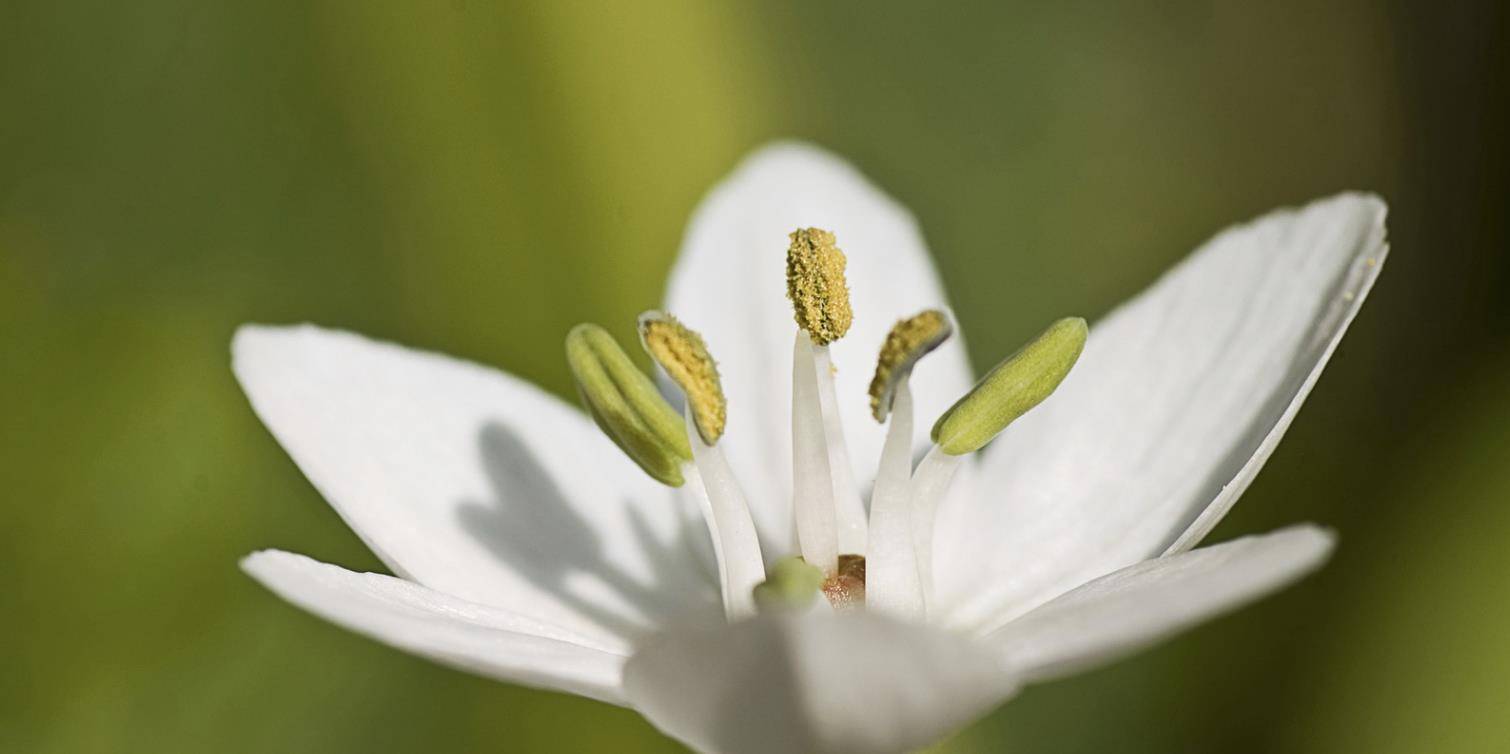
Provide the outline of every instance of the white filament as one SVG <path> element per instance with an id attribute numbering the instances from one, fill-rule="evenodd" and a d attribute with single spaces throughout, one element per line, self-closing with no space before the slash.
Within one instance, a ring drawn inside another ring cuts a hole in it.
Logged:
<path id="1" fill-rule="evenodd" d="M 687 413 L 687 429 L 695 464 L 695 473 L 687 476 L 692 483 L 694 474 L 706 494 L 700 500 L 713 545 L 719 573 L 723 602 L 727 618 L 731 621 L 754 614 L 753 589 L 765 579 L 765 571 L 757 535 L 745 496 L 721 450 L 702 441 L 690 409 Z"/>
<path id="2" fill-rule="evenodd" d="M 866 554 L 867 529 L 865 509 L 854 476 L 837 401 L 833 367 L 829 347 L 810 343 L 814 366 L 832 484 L 839 553 Z"/>
<path id="3" fill-rule="evenodd" d="M 964 456 L 949 455 L 935 444 L 913 474 L 911 487 L 912 527 L 919 576 L 926 606 L 933 603 L 933 535 L 938 503 L 947 491 L 950 482 Z"/>
<path id="4" fill-rule="evenodd" d="M 918 620 L 923 618 L 924 600 L 913 534 L 910 486 L 912 468 L 911 441 L 913 422 L 912 398 L 905 376 L 895 388 L 887 432 L 871 500 L 869 542 L 866 566 L 866 607 L 901 619 Z"/>
<path id="5" fill-rule="evenodd" d="M 814 353 L 816 349 L 806 332 L 799 330 L 796 336 L 793 361 L 792 423 L 793 437 L 793 508 L 801 554 L 807 562 L 823 570 L 826 575 L 837 572 L 838 547 L 834 482 L 832 476 Z"/>

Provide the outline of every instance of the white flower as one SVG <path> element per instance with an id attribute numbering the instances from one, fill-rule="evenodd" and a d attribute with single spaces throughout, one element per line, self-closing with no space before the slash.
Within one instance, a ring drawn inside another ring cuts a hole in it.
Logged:
<path id="1" fill-rule="evenodd" d="M 1319 567 L 1331 549 L 1332 535 L 1309 524 L 1192 551 L 1247 487 L 1282 436 L 1377 276 L 1386 252 L 1382 201 L 1349 193 L 1224 231 L 1138 297 L 1094 325 L 1076 367 L 1053 395 L 977 455 L 931 456 L 908 487 L 907 468 L 928 443 L 895 442 L 878 496 L 899 495 L 866 527 L 857 501 L 870 484 L 888 429 L 867 419 L 870 366 L 895 319 L 946 302 L 912 217 L 845 163 L 812 147 L 786 144 L 761 149 L 711 193 L 694 215 L 669 285 L 666 310 L 701 332 L 720 363 L 728 430 L 715 449 L 691 434 L 699 458 L 679 490 L 649 480 L 574 406 L 491 368 L 313 327 L 243 327 L 234 340 L 234 368 L 256 411 L 311 481 L 396 576 L 356 573 L 282 551 L 261 551 L 243 561 L 245 570 L 285 599 L 347 628 L 467 671 L 635 708 L 659 728 L 698 749 L 719 752 L 898 752 L 928 744 L 999 704 L 1022 685 L 1100 664 L 1272 591 Z M 792 407 L 794 324 L 781 273 L 788 232 L 813 225 L 833 230 L 847 255 L 854 327 L 828 349 L 797 344 L 799 405 Z M 799 552 L 820 563 L 832 550 L 870 554 L 872 610 L 769 610 L 753 614 L 748 589 L 767 566 Z M 974 379 L 957 336 L 919 363 L 910 387 L 916 416 L 931 421 L 969 390 Z M 826 443 L 798 460 L 798 516 L 810 518 L 799 546 L 793 511 L 793 425 L 800 448 Z M 725 516 L 717 563 L 698 510 L 707 507 Z M 1008 296 L 1026 281 L 962 280 Z M 759 542 L 739 532 L 745 498 Z M 800 370 L 807 357 L 817 359 L 816 394 Z M 829 378 L 836 403 L 822 404 Z"/>

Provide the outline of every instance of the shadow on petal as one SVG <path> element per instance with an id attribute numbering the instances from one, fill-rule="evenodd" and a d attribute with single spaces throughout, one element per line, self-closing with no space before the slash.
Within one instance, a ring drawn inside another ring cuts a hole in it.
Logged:
<path id="1" fill-rule="evenodd" d="M 672 536 L 659 535 L 635 500 L 627 496 L 614 499 L 587 501 L 583 505 L 603 506 L 603 510 L 590 512 L 601 520 L 597 526 L 612 525 L 621 517 L 633 537 L 633 553 L 609 553 L 594 524 L 572 503 L 515 428 L 500 421 L 488 421 L 478 433 L 478 452 L 491 489 L 491 500 L 463 500 L 457 514 L 466 532 L 532 584 L 557 596 L 563 604 L 603 629 L 624 637 L 642 636 L 672 622 L 702 622 L 704 612 L 712 619 L 720 615 L 716 583 L 694 555 L 707 537 L 702 521 L 686 514 L 685 507 L 672 497 L 654 503 L 677 505 L 680 519 Z M 593 468 L 582 468 L 581 473 L 594 474 Z"/>

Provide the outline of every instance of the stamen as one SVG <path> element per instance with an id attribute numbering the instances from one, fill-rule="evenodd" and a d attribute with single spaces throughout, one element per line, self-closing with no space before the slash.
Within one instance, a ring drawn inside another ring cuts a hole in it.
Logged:
<path id="1" fill-rule="evenodd" d="M 565 341 L 567 361 L 575 380 L 579 396 L 596 424 L 632 460 L 656 481 L 675 487 L 683 485 L 682 464 L 693 457 L 678 412 L 667 403 L 648 376 L 641 372 L 607 332 L 599 326 L 585 323 L 572 328 Z"/>
<path id="2" fill-rule="evenodd" d="M 828 575 L 837 572 L 838 550 L 836 512 L 830 462 L 818 392 L 817 371 L 813 356 L 816 349 L 807 335 L 799 331 L 796 337 L 793 360 L 792 424 L 793 428 L 793 505 L 799 545 L 804 560 Z"/>
<path id="3" fill-rule="evenodd" d="M 843 337 L 853 322 L 845 273 L 845 255 L 835 244 L 835 236 L 830 232 L 816 228 L 792 231 L 787 258 L 787 279 L 788 297 L 792 301 L 797 325 L 811 335 L 813 341 L 819 345 L 826 345 Z"/>
<path id="4" fill-rule="evenodd" d="M 1012 422 L 1049 397 L 1068 374 L 1082 351 L 1088 332 L 1085 320 L 1080 318 L 1064 318 L 1053 323 L 1040 335 L 1003 361 L 978 382 L 976 386 L 943 414 L 933 426 L 932 438 L 946 454 L 959 455 L 972 452 L 984 446 Z"/>
<path id="5" fill-rule="evenodd" d="M 770 576 L 753 588 L 752 594 L 755 603 L 761 610 L 776 609 L 799 609 L 810 606 L 822 587 L 825 580 L 822 570 L 806 562 L 800 557 L 789 557 L 778 561 L 771 569 Z"/>
<path id="6" fill-rule="evenodd" d="M 1066 318 L 1057 321 L 1035 339 L 1004 360 L 977 383 L 975 387 L 942 415 L 933 427 L 932 436 L 936 444 L 919 465 L 912 478 L 912 524 L 919 573 L 927 609 L 933 600 L 933 534 L 937 508 L 964 455 L 983 447 L 1013 421 L 1046 399 L 1066 377 L 1082 351 L 1088 332 L 1085 320 L 1078 318 Z"/>
<path id="7" fill-rule="evenodd" d="M 709 353 L 701 336 L 685 326 L 670 314 L 650 310 L 639 317 L 639 329 L 645 349 L 683 390 L 702 439 L 710 445 L 716 444 L 724 431 L 726 420 L 726 402 L 715 363 Z"/>
<path id="8" fill-rule="evenodd" d="M 884 422 L 893 405 L 893 395 L 899 384 L 904 383 L 917 361 L 947 340 L 952 333 L 952 327 L 946 316 L 939 310 L 926 310 L 912 317 L 898 321 L 887 335 L 879 355 L 875 373 L 869 387 L 870 404 L 873 415 L 877 422 Z"/>
<path id="9" fill-rule="evenodd" d="M 834 509 L 837 547 L 844 552 L 860 553 L 865 551 L 867 535 L 864 506 L 855 483 L 842 427 L 827 345 L 843 337 L 853 322 L 845 273 L 846 257 L 836 245 L 833 233 L 816 228 L 806 228 L 791 232 L 787 259 L 788 298 L 793 302 L 795 320 L 806 336 L 799 335 L 799 347 L 810 351 L 797 360 L 812 362 L 815 375 L 815 395 L 823 433 L 821 449 L 828 457 L 826 477 L 831 488 L 827 504 Z M 832 572 L 838 561 L 829 559 L 825 553 L 821 560 L 809 560 Z M 797 405 L 794 384 L 794 433 Z M 799 539 L 803 527 L 799 518 Z"/>
<path id="10" fill-rule="evenodd" d="M 883 345 L 870 388 L 872 413 L 879 422 L 891 416 L 871 501 L 869 557 L 870 566 L 869 603 L 875 609 L 906 619 L 922 619 L 925 608 L 923 580 L 915 536 L 913 497 L 911 488 L 913 408 L 909 379 L 916 362 L 943 343 L 953 332 L 947 317 L 939 310 L 928 310 L 894 324 Z"/>
<path id="11" fill-rule="evenodd" d="M 752 589 L 764 579 L 764 567 L 757 534 L 745 497 L 721 449 L 714 446 L 725 428 L 726 406 L 716 366 L 701 336 L 668 314 L 651 311 L 640 316 L 640 329 L 643 345 L 660 366 L 683 389 L 688 405 L 682 437 L 689 443 L 697 477 L 704 491 L 703 514 L 714 546 L 726 615 L 732 620 L 754 613 Z"/>

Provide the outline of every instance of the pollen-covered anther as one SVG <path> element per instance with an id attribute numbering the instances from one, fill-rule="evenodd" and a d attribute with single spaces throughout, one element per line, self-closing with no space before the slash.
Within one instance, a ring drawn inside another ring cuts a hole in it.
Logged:
<path id="1" fill-rule="evenodd" d="M 876 421 L 884 422 L 890 413 L 896 388 L 900 381 L 907 378 L 917 361 L 946 341 L 952 333 L 952 325 L 942 311 L 930 309 L 897 322 L 886 337 L 879 355 L 874 375 L 869 387 L 870 408 Z"/>
<path id="2" fill-rule="evenodd" d="M 725 430 L 727 413 L 726 401 L 715 362 L 709 353 L 702 337 L 668 313 L 650 310 L 639 317 L 639 330 L 645 350 L 683 391 L 700 437 L 708 445 L 715 445 Z"/>
<path id="3" fill-rule="evenodd" d="M 844 337 L 852 323 L 852 312 L 845 275 L 846 257 L 838 247 L 833 233 L 817 228 L 805 228 L 791 232 L 787 260 L 787 294 L 793 305 L 796 323 L 818 345 L 826 345 Z"/>

